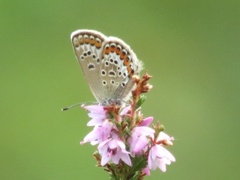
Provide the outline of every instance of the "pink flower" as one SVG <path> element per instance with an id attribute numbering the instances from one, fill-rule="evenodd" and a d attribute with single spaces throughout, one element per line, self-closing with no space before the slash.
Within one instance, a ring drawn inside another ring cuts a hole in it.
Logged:
<path id="1" fill-rule="evenodd" d="M 148 177 L 150 175 L 150 171 L 148 167 L 147 167 L 143 169 L 142 168 L 142 173 L 146 174 Z"/>
<path id="2" fill-rule="evenodd" d="M 135 127 L 132 131 L 132 132 L 131 136 L 129 140 L 130 148 L 130 152 L 134 154 L 142 154 L 145 149 L 149 143 L 149 139 L 150 137 L 153 138 L 155 131 L 151 128 L 144 126 L 138 126 L 140 127 Z"/>
<path id="3" fill-rule="evenodd" d="M 127 114 L 130 109 L 131 111 L 131 106 L 130 105 L 125 107 L 124 107 L 120 113 L 120 116 L 126 115 Z"/>
<path id="4" fill-rule="evenodd" d="M 158 168 L 164 172 L 166 171 L 166 165 L 170 165 L 171 163 L 176 161 L 174 156 L 167 150 L 162 146 L 165 144 L 170 145 L 172 144 L 171 140 L 173 140 L 173 138 L 162 132 L 160 132 L 156 142 L 151 148 L 149 152 L 148 159 L 148 165 L 149 169 L 154 170 L 158 167 Z"/>
<path id="5" fill-rule="evenodd" d="M 88 134 L 84 138 L 80 143 L 81 144 L 88 142 L 92 145 L 98 144 L 98 151 L 101 156 L 101 160 L 100 164 L 104 167 L 107 163 L 111 162 L 115 164 L 119 164 L 120 159 L 129 166 L 133 166 L 129 155 L 131 155 L 133 159 L 136 155 L 148 156 L 148 164 L 146 168 L 142 169 L 142 172 L 147 175 L 150 175 L 150 170 L 154 170 L 158 168 L 165 173 L 166 169 L 166 165 L 170 165 L 172 161 L 175 162 L 175 158 L 169 151 L 164 148 L 164 145 L 172 145 L 174 138 L 161 131 L 156 139 L 155 136 L 155 129 L 148 127 L 153 121 L 153 117 L 149 117 L 144 119 L 131 130 L 130 137 L 126 139 L 127 143 L 119 138 L 120 133 L 122 132 L 116 124 L 112 120 L 108 118 L 108 112 L 104 108 L 104 106 L 98 105 L 91 105 L 89 106 L 81 106 L 88 111 L 89 111 L 88 115 L 91 119 L 87 125 L 90 126 L 94 126 L 93 130 Z M 128 117 L 128 112 L 131 111 L 131 106 L 127 106 L 122 109 L 119 113 L 119 118 L 118 122 L 130 117 Z M 130 145 L 129 146 L 130 152 L 126 151 L 126 144 Z"/>
<path id="6" fill-rule="evenodd" d="M 112 122 L 110 122 L 107 120 L 106 120 L 102 123 L 103 124 L 99 126 L 95 126 L 93 130 L 94 131 L 92 131 L 88 134 L 85 136 L 84 140 L 79 143 L 82 144 L 83 144 L 87 142 L 90 142 L 91 145 L 95 145 L 100 143 L 104 141 L 109 138 L 112 130 L 115 126 Z"/>
<path id="7" fill-rule="evenodd" d="M 98 150 L 102 157 L 101 161 L 101 165 L 103 166 L 107 164 L 111 159 L 114 164 L 118 164 L 120 160 L 120 159 L 128 165 L 131 166 L 132 164 L 129 156 L 129 152 L 127 150 L 126 152 L 126 147 L 124 143 L 119 139 L 117 137 L 113 137 L 115 138 L 108 139 L 100 144 L 99 143 Z"/>
<path id="8" fill-rule="evenodd" d="M 98 105 L 91 105 L 87 106 L 83 105 L 81 107 L 89 111 L 97 114 L 97 115 L 101 114 L 105 112 L 104 110 L 104 106 Z"/>
<path id="9" fill-rule="evenodd" d="M 87 124 L 89 126 L 97 126 L 102 124 L 104 120 L 108 119 L 107 118 L 107 115 L 105 109 L 104 111 L 104 107 L 99 105 L 95 105 L 85 106 L 83 105 L 82 107 L 87 110 L 90 111 L 88 114 L 89 117 L 92 118 Z"/>
<path id="10" fill-rule="evenodd" d="M 148 126 L 152 123 L 153 119 L 153 117 L 149 117 L 142 120 L 142 122 L 138 125 L 141 126 Z"/>
<path id="11" fill-rule="evenodd" d="M 172 141 L 175 139 L 172 137 L 171 137 L 165 133 L 164 132 L 160 132 L 157 139 L 157 143 L 163 143 L 165 145 L 173 145 Z"/>

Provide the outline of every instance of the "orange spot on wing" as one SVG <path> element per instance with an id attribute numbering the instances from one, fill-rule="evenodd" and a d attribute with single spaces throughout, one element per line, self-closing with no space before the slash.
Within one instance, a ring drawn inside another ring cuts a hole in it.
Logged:
<path id="1" fill-rule="evenodd" d="M 111 46 L 110 49 L 111 52 L 116 52 L 116 46 Z"/>
<path id="2" fill-rule="evenodd" d="M 99 48 L 97 49 L 101 48 L 102 44 L 101 42 L 97 41 L 95 43 L 96 48 Z"/>
<path id="3" fill-rule="evenodd" d="M 95 39 L 90 39 L 90 45 L 93 45 L 91 46 L 95 45 L 96 41 Z"/>
<path id="4" fill-rule="evenodd" d="M 107 46 L 104 50 L 105 55 L 106 54 L 109 54 L 110 50 L 109 46 L 108 48 Z"/>
<path id="5" fill-rule="evenodd" d="M 84 44 L 84 38 L 83 37 L 79 39 L 79 41 L 80 45 Z"/>
<path id="6" fill-rule="evenodd" d="M 132 70 L 130 66 L 128 66 L 127 69 L 128 73 L 130 77 L 133 75 Z"/>
<path id="7" fill-rule="evenodd" d="M 89 38 L 84 38 L 84 42 L 87 44 L 91 43 L 90 42 L 90 38 L 88 37 Z"/>
<path id="8" fill-rule="evenodd" d="M 116 54 L 119 55 L 120 55 L 120 51 L 121 52 L 119 48 L 116 48 Z"/>
<path id="9" fill-rule="evenodd" d="M 129 63 L 127 55 L 125 55 L 123 61 L 124 59 L 124 64 L 125 66 L 129 66 L 130 62 Z"/>
<path id="10" fill-rule="evenodd" d="M 119 52 L 120 58 L 122 61 L 123 59 L 125 63 L 125 60 L 126 54 L 122 52 L 124 51 L 120 50 Z"/>

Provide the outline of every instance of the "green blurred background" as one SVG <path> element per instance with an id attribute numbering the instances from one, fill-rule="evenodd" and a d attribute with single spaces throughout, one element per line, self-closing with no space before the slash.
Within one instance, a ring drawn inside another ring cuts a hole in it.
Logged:
<path id="1" fill-rule="evenodd" d="M 107 179 L 109 175 L 100 168 L 96 168 L 92 155 L 96 148 L 87 144 L 82 146 L 78 143 L 92 129 L 85 126 L 88 120 L 87 114 L 84 110 L 77 108 L 64 112 L 59 111 L 62 107 L 79 102 L 95 101 L 92 95 L 75 58 L 70 41 L 70 33 L 75 30 L 86 28 L 100 31 L 108 36 L 116 36 L 122 39 L 131 46 L 138 56 L 145 64 L 145 70 L 154 77 L 151 81 L 154 88 L 147 96 L 147 100 L 143 106 L 144 116 L 152 116 L 166 126 L 166 132 L 175 137 L 174 146 L 168 149 L 175 155 L 177 161 L 167 168 L 167 172 L 154 171 L 148 179 L 240 179 L 239 165 L 240 109 L 239 91 L 240 63 L 240 1 L 235 0 L 202 0 L 192 1 L 188 0 L 158 1 L 90 1 L 86 0 L 50 1 L 45 0 L 37 1 L 16 1 L 0 0 L 0 80 L 1 84 L 0 107 L 0 180 L 19 180 L 34 179 L 38 180 L 95 179 Z"/>

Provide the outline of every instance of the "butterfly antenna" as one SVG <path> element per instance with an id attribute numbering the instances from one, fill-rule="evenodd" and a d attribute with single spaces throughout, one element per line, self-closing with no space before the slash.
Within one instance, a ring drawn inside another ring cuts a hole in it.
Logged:
<path id="1" fill-rule="evenodd" d="M 78 104 L 71 105 L 67 107 L 61 109 L 61 111 L 65 111 L 75 107 L 78 106 L 82 105 L 84 103 L 76 103 Z"/>

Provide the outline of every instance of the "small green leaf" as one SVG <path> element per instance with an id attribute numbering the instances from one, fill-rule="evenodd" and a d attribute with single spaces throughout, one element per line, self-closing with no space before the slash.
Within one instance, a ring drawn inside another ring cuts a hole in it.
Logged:
<path id="1" fill-rule="evenodd" d="M 145 102 L 146 98 L 146 96 L 145 95 L 141 95 L 138 101 L 137 102 L 137 108 L 138 108 Z"/>

